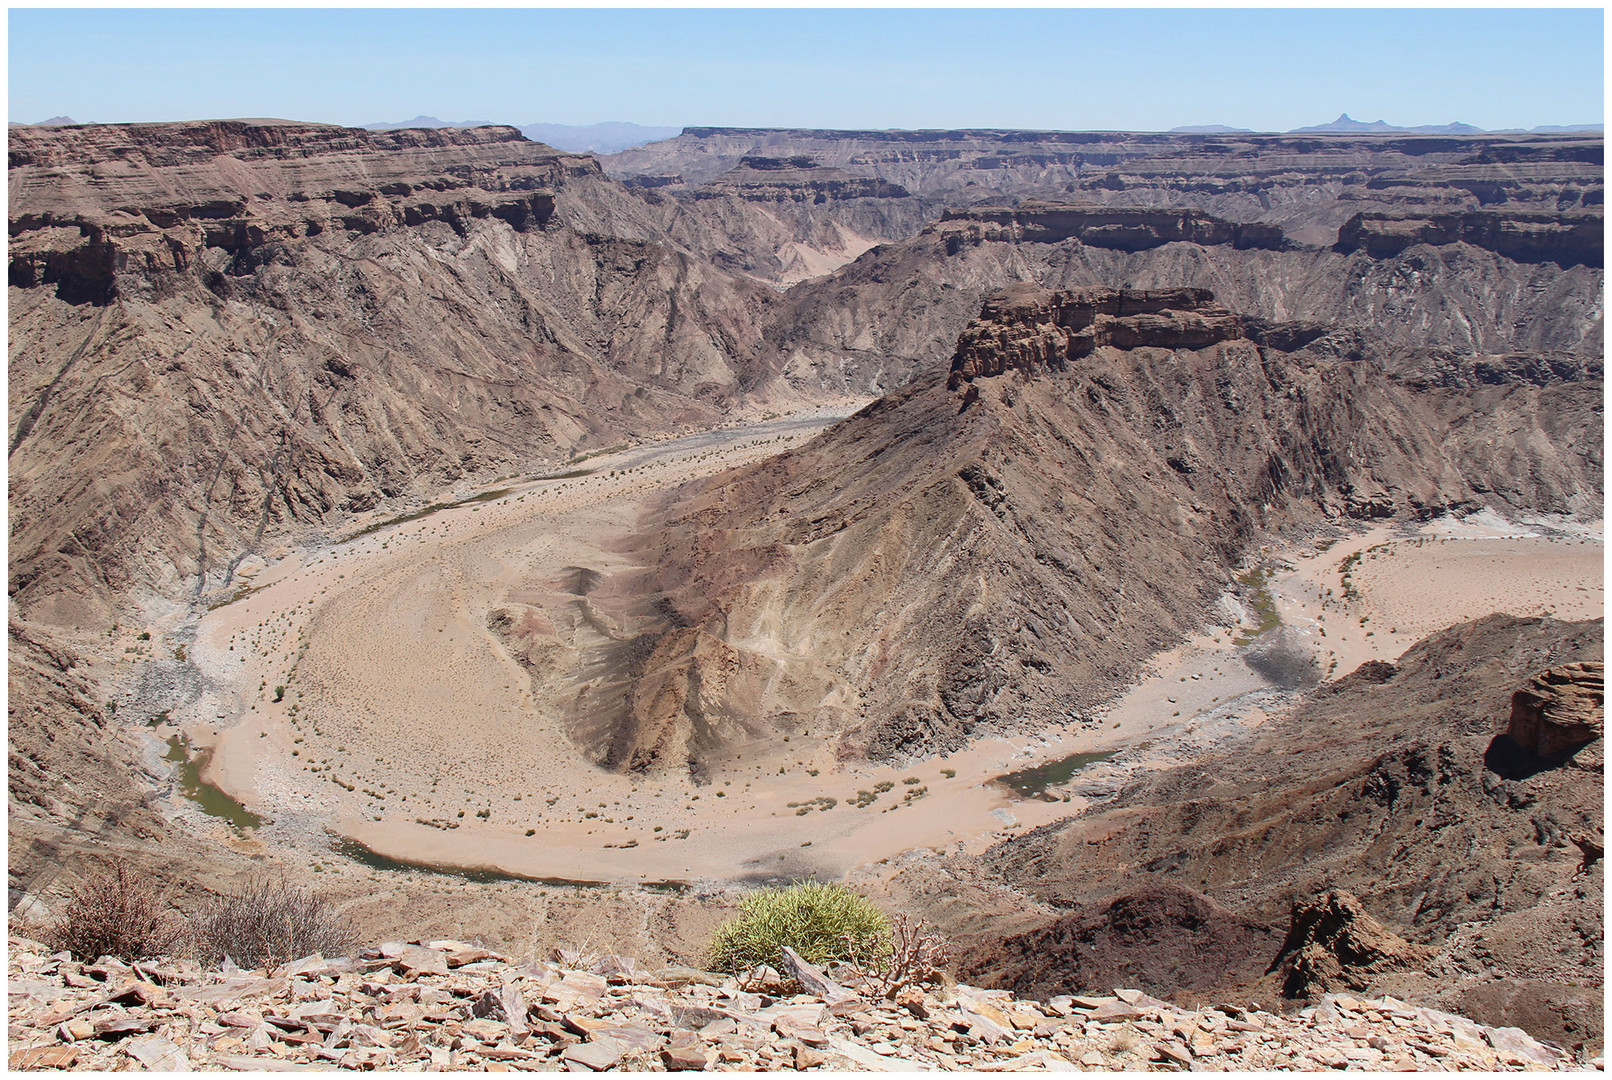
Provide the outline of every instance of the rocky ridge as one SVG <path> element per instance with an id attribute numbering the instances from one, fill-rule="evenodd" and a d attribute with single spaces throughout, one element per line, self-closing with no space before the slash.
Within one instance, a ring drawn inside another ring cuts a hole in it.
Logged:
<path id="1" fill-rule="evenodd" d="M 1133 252 L 1173 243 L 1189 243 L 1201 246 L 1230 245 L 1238 249 L 1263 248 L 1281 250 L 1289 245 L 1278 226 L 1257 222 L 1230 222 L 1196 210 L 1024 202 L 1012 208 L 978 207 L 944 211 L 939 227 L 947 236 L 948 250 L 965 245 L 1002 240 L 1052 244 L 1074 239 L 1087 246 Z"/>
<path id="2" fill-rule="evenodd" d="M 887 386 L 938 366 L 983 300 L 1017 284 L 1067 290 L 1098 287 L 1139 289 L 1206 288 L 1242 315 L 1280 323 L 1302 318 L 1338 330 L 1334 353 L 1360 358 L 1397 373 L 1437 363 L 1496 364 L 1507 355 L 1527 354 L 1580 369 L 1601 362 L 1600 229 L 1597 217 L 1555 217 L 1517 234 L 1498 227 L 1418 235 L 1418 218 L 1381 219 L 1405 231 L 1397 245 L 1340 242 L 1336 227 L 1305 246 L 1283 237 L 1266 222 L 1243 222 L 1177 207 L 1062 205 L 1040 202 L 1009 209 L 994 207 L 952 209 L 909 239 L 876 247 L 841 269 L 790 289 L 765 337 L 786 380 L 804 386 L 840 383 L 848 387 Z"/>
<path id="3" fill-rule="evenodd" d="M 795 157 L 903 186 L 917 198 L 954 207 L 987 203 L 1002 196 L 1067 200 L 1131 206 L 1193 208 L 1239 222 L 1268 222 L 1297 243 L 1331 243 L 1339 226 L 1357 212 L 1429 207 L 1474 209 L 1497 205 L 1544 210 L 1599 206 L 1604 200 L 1601 133 L 1511 135 L 1397 136 L 1005 131 L 997 130 L 906 131 L 686 128 L 679 137 L 616 154 L 604 162 L 613 177 L 671 177 L 690 189 L 709 182 L 748 156 Z"/>
<path id="4" fill-rule="evenodd" d="M 1292 711 L 1186 765 L 1139 774 L 1081 814 L 995 845 L 983 858 L 982 874 L 1018 885 L 1065 913 L 1002 940 L 981 942 L 963 966 L 963 976 L 1036 996 L 1124 974 L 1128 983 L 1160 996 L 1175 991 L 1168 978 L 1185 942 L 1207 941 L 1205 967 L 1218 971 L 1218 992 L 1260 997 L 1356 986 L 1454 1009 L 1491 1023 L 1515 1024 L 1561 1044 L 1600 1045 L 1601 1031 L 1603 874 L 1596 859 L 1604 829 L 1599 739 L 1565 759 L 1517 761 L 1507 752 L 1510 702 L 1566 701 L 1581 723 L 1595 718 L 1603 626 L 1494 615 L 1424 638 L 1392 664 L 1377 662 L 1312 690 Z M 1248 925 L 1295 927 L 1280 951 L 1296 962 L 1279 972 L 1271 928 L 1239 947 Z M 1186 890 L 1198 897 L 1188 909 L 1139 906 L 1161 890 Z M 1145 911 L 1149 917 L 1116 924 L 1111 908 Z M 1085 945 L 1064 951 L 1046 943 L 1072 939 Z"/>
<path id="5" fill-rule="evenodd" d="M 801 974 L 814 993 L 761 968 L 745 981 L 688 969 L 644 970 L 629 958 L 558 953 L 553 961 L 516 961 L 457 940 L 392 943 L 333 960 L 314 955 L 269 971 L 205 970 L 189 961 L 162 960 L 129 965 L 107 958 L 85 964 L 15 936 L 8 951 L 9 1061 L 12 1068 L 283 1071 L 326 1069 L 463 1069 L 533 1071 L 1049 1071 L 1407 1069 L 1498 1071 L 1583 1068 L 1585 1064 L 1512 1028 L 1494 1028 L 1397 1000 L 1330 995 L 1290 1017 L 1228 1004 L 1185 1010 L 1135 990 L 1030 1002 L 960 984 L 932 991 L 909 987 L 890 1000 L 858 995 L 812 969 Z"/>
<path id="6" fill-rule="evenodd" d="M 1485 210 L 1460 214 L 1413 215 L 1376 213 L 1355 215 L 1338 230 L 1337 249 L 1343 252 L 1362 250 L 1377 258 L 1389 257 L 1419 243 L 1436 247 L 1461 242 L 1490 250 L 1518 262 L 1552 261 L 1564 267 L 1582 264 L 1598 268 L 1604 265 L 1604 217 L 1600 212 L 1548 213 Z"/>
<path id="7" fill-rule="evenodd" d="M 1139 658 L 1181 640 L 1229 583 L 1244 551 L 1260 537 L 1352 519 L 1423 518 L 1487 503 L 1592 514 L 1600 493 L 1594 384 L 1453 391 L 1413 391 L 1369 365 L 1318 353 L 1323 328 L 1242 319 L 1199 290 L 1049 292 L 1028 287 L 991 302 L 959 339 L 950 374 L 915 380 L 796 451 L 686 489 L 644 536 L 647 576 L 617 575 L 592 596 L 636 630 L 597 659 L 601 669 L 634 672 L 602 719 L 600 759 L 624 769 L 701 768 L 707 755 L 786 735 L 838 739 L 841 754 L 891 758 L 957 748 L 976 727 L 1011 722 L 1026 730 L 1097 702 L 1128 680 Z M 1532 461 L 1524 492 L 1512 495 L 1515 443 L 1494 417 L 1519 416 L 1555 450 Z M 1549 431 L 1572 414 L 1573 435 Z"/>

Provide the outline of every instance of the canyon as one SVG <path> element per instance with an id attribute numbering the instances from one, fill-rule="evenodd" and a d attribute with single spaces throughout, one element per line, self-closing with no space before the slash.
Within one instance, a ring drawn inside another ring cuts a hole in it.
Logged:
<path id="1" fill-rule="evenodd" d="M 375 131 L 254 120 L 10 129 L 10 885 L 14 917 L 48 915 L 69 865 L 117 851 L 174 882 L 184 904 L 271 868 L 338 891 L 375 935 L 481 934 L 490 942 L 611 940 L 640 955 L 691 962 L 730 899 L 755 882 L 830 876 L 927 918 L 957 941 L 966 978 L 1037 997 L 1130 985 L 1157 996 L 1282 998 L 1292 972 L 1271 966 L 1299 907 L 1346 888 L 1346 923 L 1390 927 L 1402 959 L 1323 989 L 1395 994 L 1594 1056 L 1600 1047 L 1601 869 L 1575 843 L 1599 844 L 1603 370 L 1602 142 L 1598 134 L 1456 135 L 857 132 L 698 128 L 608 157 L 562 153 L 503 127 Z M 1012 777 L 1079 758 L 1065 773 L 1016 792 Z M 1189 947 L 1214 960 L 1194 983 L 1179 960 Z"/>

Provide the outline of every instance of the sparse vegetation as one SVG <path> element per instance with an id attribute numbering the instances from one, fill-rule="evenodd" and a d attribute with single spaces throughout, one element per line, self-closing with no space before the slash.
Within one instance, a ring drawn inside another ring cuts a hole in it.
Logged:
<path id="1" fill-rule="evenodd" d="M 193 925 L 193 946 L 200 959 L 208 963 L 218 963 L 226 956 L 241 967 L 252 968 L 281 963 L 316 953 L 326 956 L 341 956 L 353 945 L 356 935 L 322 895 L 303 890 L 282 880 L 250 882 L 238 895 L 219 899 Z"/>
<path id="2" fill-rule="evenodd" d="M 46 943 L 87 963 L 107 954 L 128 962 L 169 952 L 179 939 L 181 924 L 168 907 L 165 895 L 149 878 L 122 860 L 115 860 L 88 874 L 72 892 L 59 918 L 45 930 Z"/>
<path id="3" fill-rule="evenodd" d="M 739 904 L 740 915 L 719 926 L 711 945 L 709 961 L 714 970 L 741 973 L 761 964 L 780 965 L 781 947 L 789 947 L 810 963 L 821 964 L 837 960 L 873 965 L 892 950 L 893 932 L 890 920 L 870 902 L 841 884 L 801 881 L 783 888 L 762 889 L 747 896 Z"/>

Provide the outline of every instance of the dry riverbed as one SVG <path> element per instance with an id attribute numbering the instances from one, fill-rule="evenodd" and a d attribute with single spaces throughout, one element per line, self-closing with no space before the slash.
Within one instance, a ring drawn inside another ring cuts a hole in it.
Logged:
<path id="1" fill-rule="evenodd" d="M 827 747 L 785 745 L 696 784 L 686 777 L 628 778 L 590 765 L 488 623 L 491 614 L 535 581 L 557 580 L 581 567 L 607 575 L 632 568 L 620 550 L 651 493 L 800 444 L 845 412 L 842 408 L 623 449 L 477 493 L 422 514 L 354 522 L 348 541 L 244 565 L 234 598 L 173 631 L 199 688 L 152 729 L 183 771 L 175 805 L 192 814 L 199 799 L 239 849 L 336 850 L 380 868 L 410 865 L 564 882 L 663 883 L 773 880 L 815 873 L 834 877 L 912 848 L 978 850 L 1005 834 L 1066 816 L 1112 788 L 1129 770 L 1178 761 L 1261 723 L 1287 699 L 1242 660 L 1250 637 L 1278 621 L 1316 654 L 1319 671 L 1340 676 L 1368 658 L 1391 659 L 1430 630 L 1493 611 L 1594 618 L 1603 608 L 1601 526 L 1515 527 L 1486 515 L 1410 531 L 1382 527 L 1288 551 L 1269 551 L 1219 626 L 1152 660 L 1140 683 L 1108 708 L 1034 737 L 983 738 L 961 752 L 899 768 L 837 762 Z"/>

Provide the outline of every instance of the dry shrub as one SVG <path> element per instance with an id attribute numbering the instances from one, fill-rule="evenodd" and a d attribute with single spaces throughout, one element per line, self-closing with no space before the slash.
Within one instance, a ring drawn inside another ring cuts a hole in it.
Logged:
<path id="1" fill-rule="evenodd" d="M 890 919 L 892 932 L 884 951 L 873 956 L 870 962 L 851 965 L 854 973 L 866 989 L 893 1000 L 900 990 L 908 986 L 920 986 L 943 982 L 946 978 L 946 968 L 951 958 L 951 946 L 943 936 L 932 927 L 903 913 L 898 913 Z"/>
<path id="2" fill-rule="evenodd" d="M 169 907 L 164 892 L 146 876 L 121 860 L 114 860 L 89 873 L 73 891 L 60 917 L 45 930 L 46 943 L 57 949 L 66 950 L 83 962 L 110 955 L 129 962 L 170 952 L 180 937 L 181 924 Z"/>
<path id="3" fill-rule="evenodd" d="M 245 969 L 265 967 L 312 955 L 335 956 L 344 954 L 357 939 L 353 929 L 334 911 L 327 897 L 293 886 L 283 879 L 276 881 L 258 881 L 248 884 L 239 895 L 219 898 L 193 925 L 193 946 L 201 961 L 218 964 L 226 956 Z"/>

